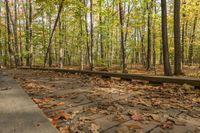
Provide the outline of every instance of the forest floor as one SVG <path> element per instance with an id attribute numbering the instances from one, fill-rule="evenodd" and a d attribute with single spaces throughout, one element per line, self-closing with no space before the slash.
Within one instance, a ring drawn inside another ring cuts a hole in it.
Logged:
<path id="1" fill-rule="evenodd" d="M 7 70 L 7 72 L 11 74 L 25 90 L 36 104 L 41 108 L 54 126 L 62 133 L 73 133 L 77 132 L 96 133 L 100 132 L 103 133 L 144 133 L 155 133 L 159 132 L 166 133 L 170 132 L 175 133 L 200 133 L 200 90 L 194 88 L 188 85 L 162 84 L 164 85 L 155 86 L 151 85 L 146 82 L 136 81 L 123 81 L 117 78 L 107 79 L 103 79 L 99 77 L 83 75 L 79 75 L 65 74 L 48 71 L 20 70 Z"/>

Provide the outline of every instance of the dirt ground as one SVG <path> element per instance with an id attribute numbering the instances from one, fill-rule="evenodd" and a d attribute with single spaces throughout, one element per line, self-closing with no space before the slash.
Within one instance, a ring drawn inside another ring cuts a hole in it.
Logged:
<path id="1" fill-rule="evenodd" d="M 48 71 L 18 70 L 7 70 L 19 83 L 25 90 L 33 100 L 43 111 L 55 127 L 62 133 L 120 133 L 200 133 L 200 91 L 188 85 L 183 85 L 165 84 L 157 86 L 148 84 L 147 82 L 135 81 L 122 81 L 119 79 L 114 78 L 110 79 L 103 79 L 99 77 L 83 75 L 77 75 L 57 73 Z"/>

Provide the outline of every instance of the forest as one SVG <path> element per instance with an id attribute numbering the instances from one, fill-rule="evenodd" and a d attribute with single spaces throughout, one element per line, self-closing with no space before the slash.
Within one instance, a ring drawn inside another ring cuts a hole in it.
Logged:
<path id="1" fill-rule="evenodd" d="M 0 0 L 0 133 L 112 133 L 200 133 L 200 21 L 200 0 Z"/>
<path id="2" fill-rule="evenodd" d="M 73 66 L 82 70 L 86 69 L 91 70 L 100 67 L 107 70 L 112 70 L 113 65 L 119 68 L 125 74 L 132 65 L 139 65 L 147 70 L 154 70 L 158 66 L 164 66 L 163 71 L 165 75 L 180 75 L 184 73 L 184 66 L 199 66 L 200 62 L 199 27 L 198 23 L 199 15 L 199 9 L 200 5 L 198 0 L 181 0 L 170 1 L 163 0 L 159 1 L 155 0 L 144 0 L 142 1 L 134 0 L 49 0 L 6 0 L 1 2 L 0 17 L 1 26 L 0 31 L 0 57 L 1 65 L 14 67 L 23 66 L 54 66 L 62 68 L 66 66 Z"/>

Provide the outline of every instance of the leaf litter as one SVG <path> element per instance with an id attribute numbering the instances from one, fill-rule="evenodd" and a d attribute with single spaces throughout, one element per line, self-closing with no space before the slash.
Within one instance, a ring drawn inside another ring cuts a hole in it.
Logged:
<path id="1" fill-rule="evenodd" d="M 122 81 L 118 79 L 103 79 L 98 77 L 82 75 L 77 75 L 58 73 L 47 71 L 16 70 L 18 71 L 11 71 L 15 78 L 21 85 L 34 101 L 44 112 L 55 127 L 62 133 L 86 132 L 97 133 L 106 130 L 110 131 L 110 127 L 114 132 L 127 131 L 135 131 L 142 132 L 154 130 L 155 127 L 160 127 L 163 131 L 167 130 L 169 132 L 176 132 L 176 127 L 178 127 L 184 131 L 188 129 L 192 130 L 192 132 L 200 132 L 200 109 L 200 91 L 188 85 L 180 85 L 166 84 L 158 86 L 153 86 L 144 82 L 132 81 Z M 131 124 L 125 125 L 126 121 L 133 121 Z M 97 122 L 101 118 L 103 122 Z M 145 126 L 149 124 L 153 126 Z M 104 123 L 110 121 L 106 124 Z"/>

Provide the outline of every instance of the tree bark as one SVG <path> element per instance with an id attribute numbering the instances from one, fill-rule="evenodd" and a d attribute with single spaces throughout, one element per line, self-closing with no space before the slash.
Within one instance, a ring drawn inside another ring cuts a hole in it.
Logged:
<path id="1" fill-rule="evenodd" d="M 122 4 L 121 0 L 119 0 L 119 6 L 118 4 L 119 8 L 119 12 L 120 26 L 120 38 L 121 52 L 121 61 L 122 69 L 122 73 L 126 73 L 126 56 L 125 51 L 124 36 L 124 30 L 123 32 L 124 24 L 124 13 Z"/>
<path id="2" fill-rule="evenodd" d="M 161 0 L 162 16 L 162 40 L 163 50 L 163 54 L 164 70 L 164 74 L 165 76 L 169 76 L 172 75 L 170 64 L 169 60 L 169 56 L 168 43 L 168 38 L 167 23 L 167 13 L 166 0 Z"/>
<path id="3" fill-rule="evenodd" d="M 90 70 L 92 71 L 94 67 L 93 64 L 94 63 L 93 56 L 93 49 L 94 43 L 94 39 L 93 35 L 94 37 L 93 32 L 93 0 L 90 0 L 90 62 L 91 60 L 90 65 Z"/>
<path id="4" fill-rule="evenodd" d="M 64 2 L 64 0 L 62 0 L 59 6 L 58 12 L 55 23 L 54 22 L 54 26 L 53 29 L 49 38 L 47 50 L 45 56 L 44 62 L 44 66 L 45 66 L 47 62 L 47 58 L 51 48 L 52 40 L 55 34 L 55 32 L 59 18 L 62 11 L 63 6 Z"/>
<path id="5" fill-rule="evenodd" d="M 182 73 L 182 60 L 181 62 L 182 58 L 181 53 L 182 53 L 181 50 L 180 35 L 180 0 L 174 0 L 174 74 L 177 75 L 181 75 Z"/>
<path id="6" fill-rule="evenodd" d="M 17 29 L 17 0 L 14 0 L 14 21 L 13 25 L 14 39 L 15 54 L 15 66 L 18 67 L 20 63 L 19 56 L 18 40 Z"/>
<path id="7" fill-rule="evenodd" d="M 30 52 L 29 59 L 30 67 L 32 67 L 33 63 L 33 51 L 32 36 L 32 0 L 29 0 L 29 43 L 30 47 L 29 52 Z"/>
<path id="8" fill-rule="evenodd" d="M 193 59 L 194 51 L 193 53 L 194 42 L 196 35 L 196 29 L 198 18 L 198 14 L 196 14 L 194 20 L 193 28 L 193 32 L 191 37 L 191 41 L 189 47 L 189 65 L 192 65 L 194 60 Z"/>
<path id="9" fill-rule="evenodd" d="M 12 56 L 13 52 L 11 46 L 11 35 L 10 22 L 9 7 L 9 5 L 8 0 L 5 0 L 6 6 L 6 14 L 7 28 L 7 39 L 8 49 L 9 57 L 10 65 L 12 68 Z"/>
<path id="10" fill-rule="evenodd" d="M 148 14 L 148 42 L 147 57 L 147 70 L 150 70 L 151 68 L 152 54 L 152 35 L 151 37 L 152 33 L 152 16 L 151 18 L 152 12 L 152 2 L 153 0 L 151 2 L 147 4 Z"/>

